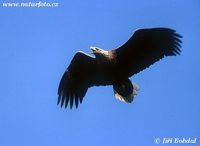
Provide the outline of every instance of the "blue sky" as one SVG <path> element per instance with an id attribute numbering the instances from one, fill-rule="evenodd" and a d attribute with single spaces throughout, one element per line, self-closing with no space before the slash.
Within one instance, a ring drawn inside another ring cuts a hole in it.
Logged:
<path id="1" fill-rule="evenodd" d="M 90 0 L 80 1 L 75 0 L 71 1 L 52 0 L 47 2 L 58 2 L 60 7 L 54 8 L 10 8 L 0 7 L 0 65 L 1 69 L 0 76 L 0 146 L 99 146 L 155 146 L 154 139 L 157 137 L 161 139 L 169 137 L 176 138 L 200 138 L 200 121 L 199 117 L 200 105 L 199 80 L 200 44 L 199 40 L 200 36 L 200 12 L 200 4 L 199 0 L 188 1 L 176 0 L 167 0 L 163 1 L 157 0 L 121 0 L 117 1 L 111 0 L 98 0 L 94 1 Z M 164 59 L 147 69 L 131 78 L 140 86 L 140 90 L 134 102 L 130 104 L 123 103 L 115 99 L 113 95 L 113 91 L 111 86 L 90 88 L 78 109 L 62 109 L 56 105 L 57 97 L 57 88 L 61 77 L 64 71 L 69 64 L 74 54 L 79 50 L 90 53 L 89 46 L 97 46 L 106 49 L 111 49 L 119 46 L 125 42 L 137 28 L 146 28 L 147 27 L 168 27 L 174 29 L 183 36 L 182 53 L 179 57 L 169 57 Z"/>

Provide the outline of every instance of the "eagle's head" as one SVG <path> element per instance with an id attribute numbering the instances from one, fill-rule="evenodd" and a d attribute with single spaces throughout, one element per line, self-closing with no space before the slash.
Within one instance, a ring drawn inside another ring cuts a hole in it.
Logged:
<path id="1" fill-rule="evenodd" d="M 90 47 L 91 51 L 92 49 L 92 55 L 93 53 L 96 57 L 97 58 L 104 58 L 108 56 L 108 51 L 101 49 L 97 47 Z"/>
<path id="2" fill-rule="evenodd" d="M 103 53 L 104 51 L 104 50 L 97 47 L 95 47 L 91 46 L 90 49 L 92 50 L 92 54 L 94 54 L 94 55 L 99 53 Z"/>

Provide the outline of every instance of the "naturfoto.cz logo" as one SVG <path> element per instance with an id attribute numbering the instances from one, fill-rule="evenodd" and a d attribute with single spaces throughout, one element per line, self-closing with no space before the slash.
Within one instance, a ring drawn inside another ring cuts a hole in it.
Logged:
<path id="1" fill-rule="evenodd" d="M 13 2 L 1 3 L 1 7 L 25 7 L 23 8 L 30 7 L 40 8 L 49 7 L 58 7 L 59 5 L 60 4 L 55 2 L 55 3 L 44 2 L 40 1 L 38 2 L 19 2 L 21 3 L 17 2 L 19 3 Z"/>

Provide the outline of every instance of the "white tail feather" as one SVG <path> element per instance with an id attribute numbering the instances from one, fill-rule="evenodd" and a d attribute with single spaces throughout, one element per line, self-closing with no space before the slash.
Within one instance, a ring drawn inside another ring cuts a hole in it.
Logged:
<path id="1" fill-rule="evenodd" d="M 138 85 L 133 82 L 132 81 L 133 90 L 131 94 L 125 97 L 124 97 L 119 94 L 114 90 L 114 92 L 115 98 L 123 102 L 126 102 L 131 103 L 136 95 L 137 95 L 137 92 L 139 89 Z"/>

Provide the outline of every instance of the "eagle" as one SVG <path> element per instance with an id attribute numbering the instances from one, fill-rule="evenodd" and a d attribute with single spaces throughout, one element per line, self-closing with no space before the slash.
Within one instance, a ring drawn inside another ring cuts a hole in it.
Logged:
<path id="1" fill-rule="evenodd" d="M 98 47 L 90 47 L 94 56 L 91 56 L 79 50 L 74 56 L 70 64 L 67 68 L 62 77 L 59 84 L 58 91 L 58 99 L 57 104 L 62 106 L 64 105 L 66 109 L 69 103 L 71 109 L 75 103 L 76 109 L 80 103 L 82 103 L 84 97 L 88 89 L 93 86 L 102 86 L 111 85 L 113 86 L 114 96 L 118 99 L 124 102 L 131 103 L 136 95 L 139 88 L 136 84 L 129 79 L 132 76 L 147 68 L 151 65 L 163 58 L 167 56 L 175 56 L 180 55 L 181 51 L 180 49 L 182 41 L 181 40 L 182 36 L 172 29 L 168 28 L 147 28 L 136 30 L 129 40 L 121 46 L 117 48 L 110 50 L 104 50 Z"/>

